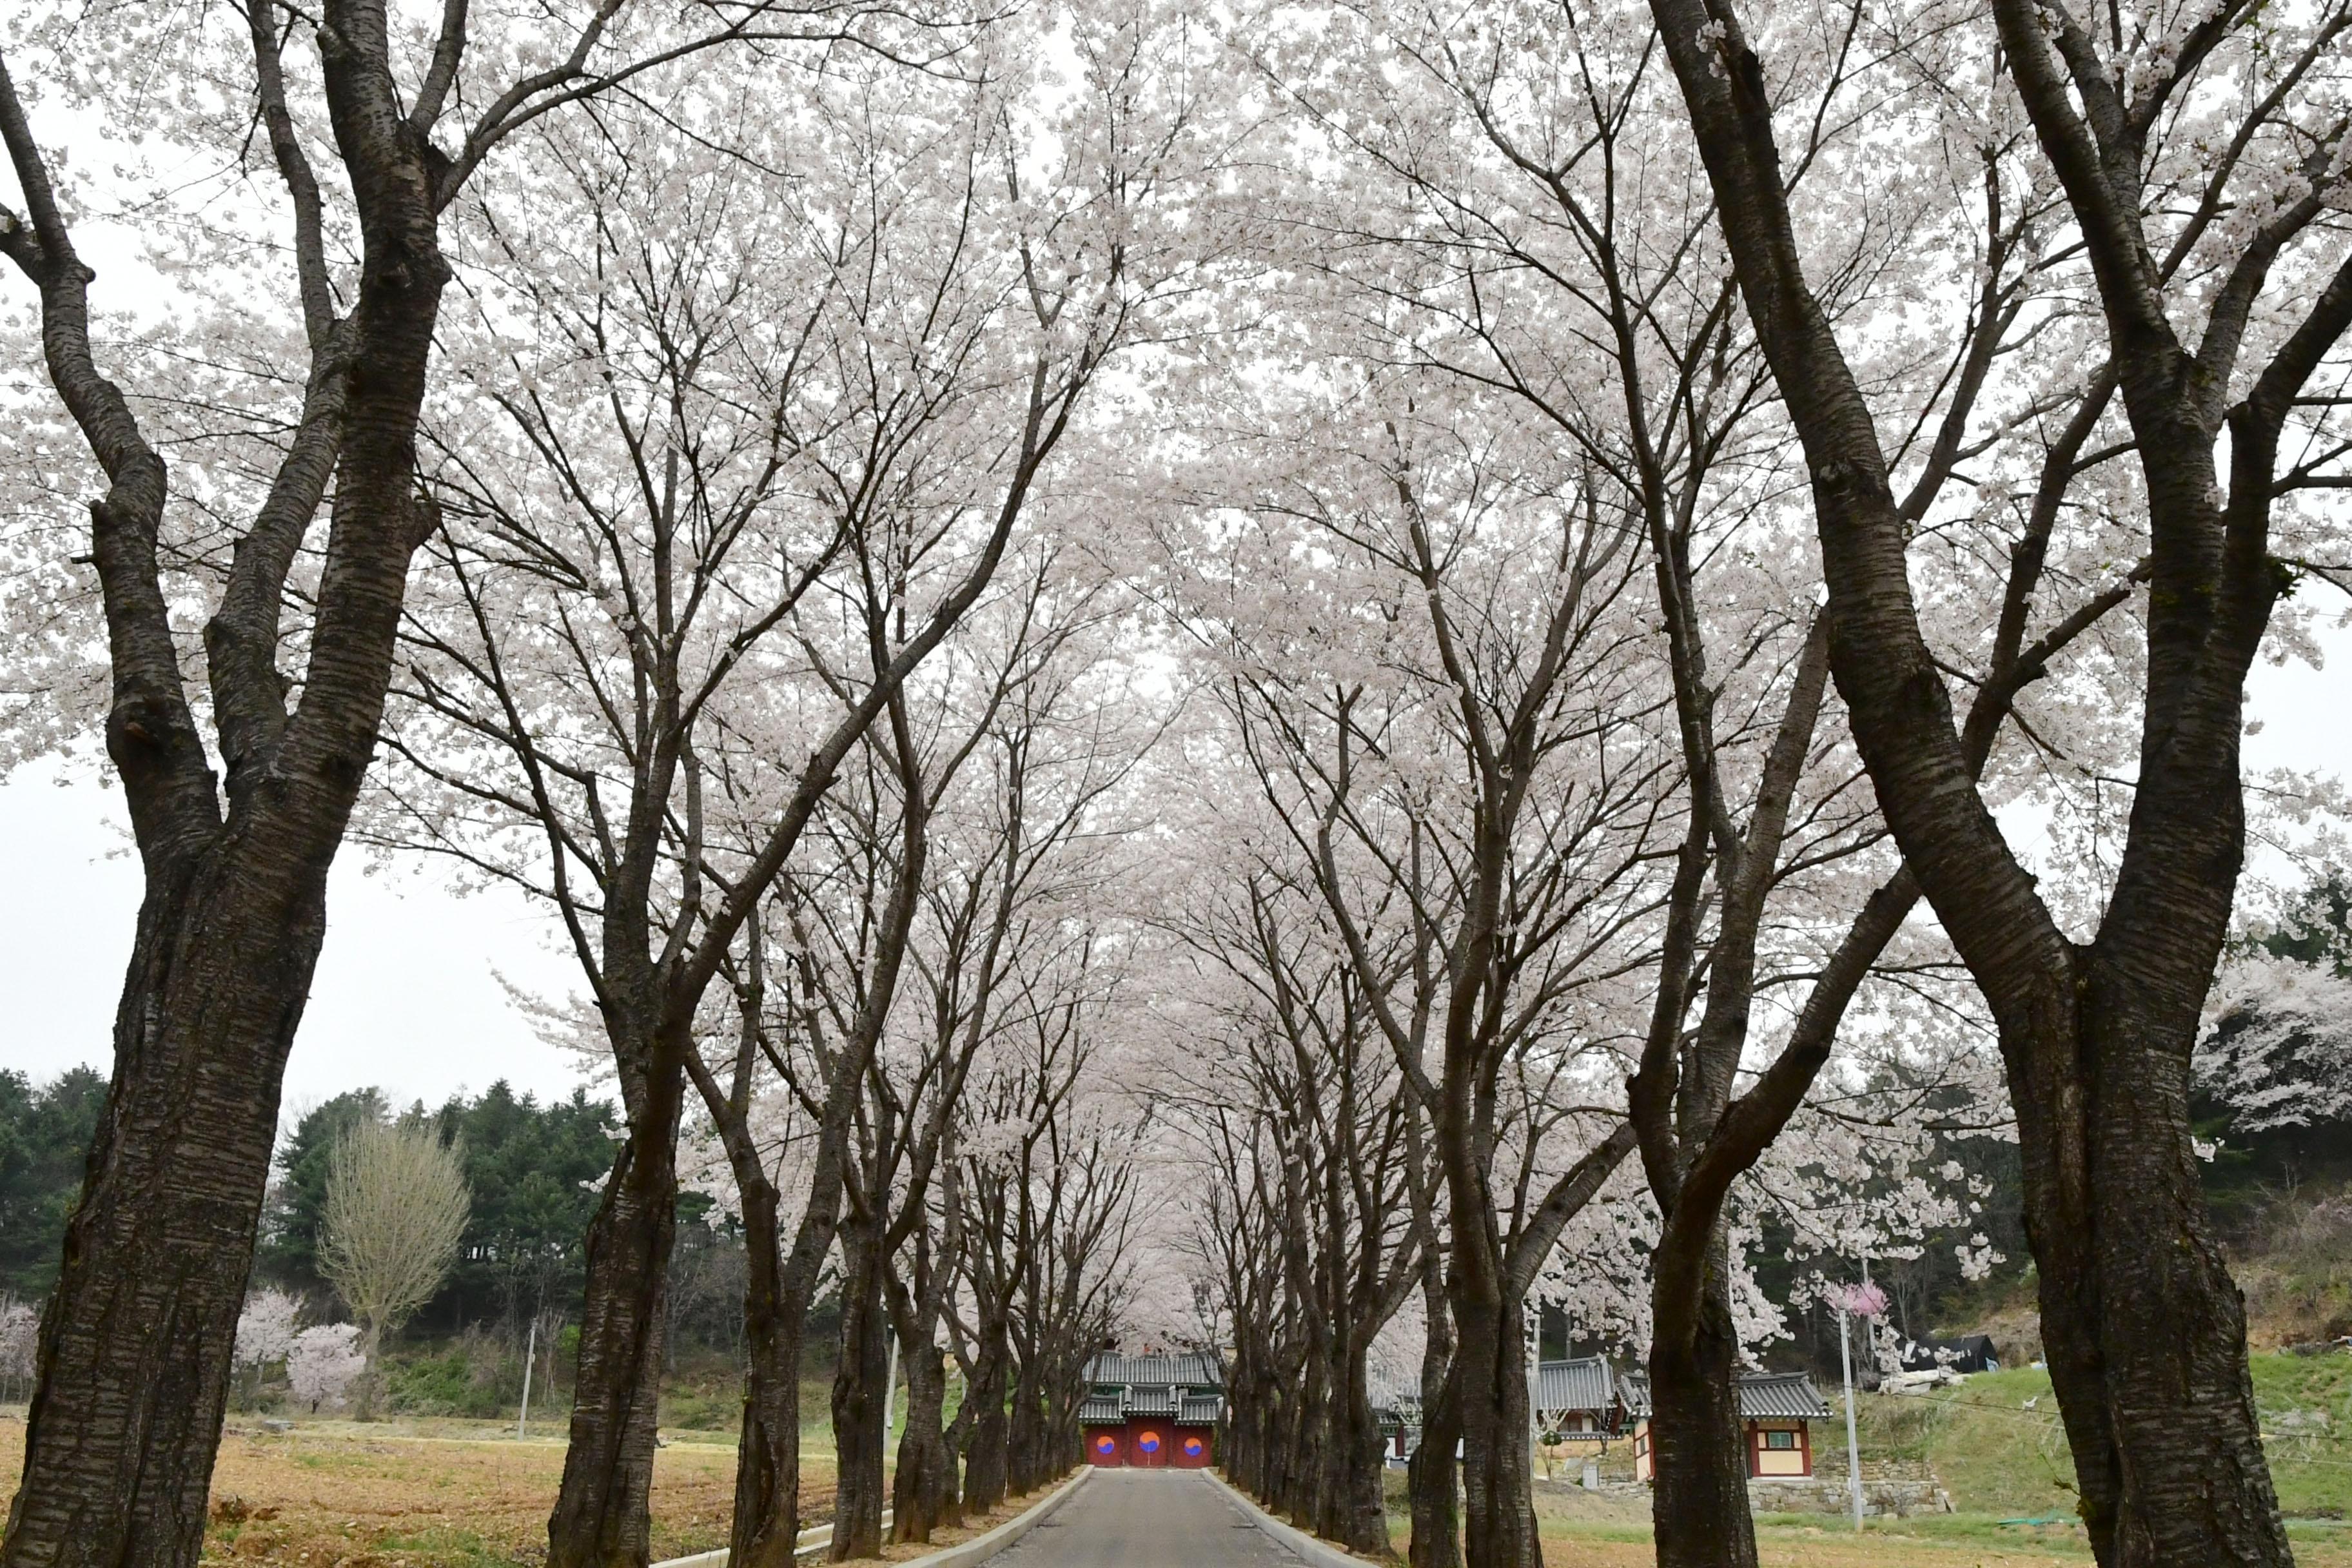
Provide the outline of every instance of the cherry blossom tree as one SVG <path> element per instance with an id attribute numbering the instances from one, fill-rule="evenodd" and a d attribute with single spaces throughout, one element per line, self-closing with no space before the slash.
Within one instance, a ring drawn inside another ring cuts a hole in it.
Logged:
<path id="1" fill-rule="evenodd" d="M 2094 321 L 2080 424 L 2095 426 L 2113 389 L 2138 485 L 2126 515 L 2147 552 L 2144 660 L 2132 683 L 2140 731 L 2129 822 L 2107 885 L 2084 891 L 2096 934 L 2074 935 L 2075 910 L 2041 890 L 1988 808 L 1907 574 L 1906 518 L 1874 397 L 1823 312 L 1780 162 L 1771 72 L 1800 38 L 1751 31 L 1740 9 L 1717 0 L 1657 0 L 1652 5 L 1713 190 L 1748 314 L 1804 447 L 1829 595 L 1832 663 L 1875 791 L 1911 872 L 1979 984 L 1997 1021 L 2020 1123 L 2044 1332 L 2095 1552 L 2103 1562 L 2291 1561 L 2262 1451 L 2246 1369 L 2243 1312 L 2206 1218 L 2188 1125 L 2188 1080 L 2198 1021 L 2230 915 L 2244 835 L 2238 751 L 2244 679 L 2289 568 L 2273 555 L 2273 510 L 2341 453 L 2297 401 L 2352 322 L 2352 263 L 2325 219 L 2341 176 L 2342 122 L 2324 65 L 2351 17 L 2332 5 L 2254 30 L 2242 6 L 2085 18 L 2072 7 L 1996 1 L 1931 47 L 1957 122 L 2016 145 L 2015 109 L 2061 195 L 2053 218 L 2074 227 Z"/>
<path id="2" fill-rule="evenodd" d="M 432 6 L 341 0 L 310 10 L 253 0 L 197 9 L 44 7 L 13 16 L 0 74 L 0 132 L 16 187 L 0 213 L 0 250 L 37 295 L 43 368 L 96 474 L 52 468 L 52 494 L 89 490 L 88 545 L 41 561 L 102 647 L 106 749 L 126 794 L 146 885 L 116 1029 L 114 1084 L 44 1335 L 26 1460 L 0 1562 L 194 1563 L 201 1549 L 208 1488 L 278 1112 L 281 1075 L 324 935 L 324 886 L 373 752 L 411 561 L 439 519 L 419 485 L 415 443 L 450 263 L 444 247 L 453 205 L 512 170 L 507 146 L 524 126 L 727 43 L 839 32 L 827 19 L 759 4 L 688 10 L 626 4 Z M 152 202 L 130 201 L 134 241 L 168 232 L 205 236 L 170 287 L 195 330 L 118 351 L 90 267 L 77 246 L 79 173 L 50 155 L 36 126 L 58 98 L 127 141 L 152 137 Z M 173 91 L 124 91 L 127 74 L 173 61 Z"/>
<path id="3" fill-rule="evenodd" d="M 361 1330 L 353 1324 L 320 1325 L 301 1331 L 293 1337 L 287 1356 L 288 1375 L 293 1396 L 315 1415 L 320 1407 L 340 1408 L 347 1402 L 349 1392 L 367 1373 L 367 1358 L 359 1346 Z"/>
<path id="4" fill-rule="evenodd" d="M 37 1312 L 27 1303 L 11 1299 L 0 1302 L 0 1391 L 14 1393 L 20 1385 L 28 1388 L 36 1369 L 39 1324 Z"/>
<path id="5" fill-rule="evenodd" d="M 268 1363 L 284 1361 L 291 1352 L 300 1304 L 291 1293 L 272 1288 L 254 1292 L 247 1297 L 237 1321 L 234 1356 L 235 1366 L 251 1369 L 253 1382 L 247 1397 L 257 1400 L 263 1371 Z"/>

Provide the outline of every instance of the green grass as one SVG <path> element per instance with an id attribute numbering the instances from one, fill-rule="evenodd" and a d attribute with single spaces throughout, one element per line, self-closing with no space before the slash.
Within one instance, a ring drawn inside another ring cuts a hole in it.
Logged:
<path id="1" fill-rule="evenodd" d="M 2074 1473 L 2047 1373 L 2031 1369 L 1975 1375 L 1956 1387 L 1920 1396 L 1863 1396 L 1857 1411 L 1864 1458 L 1927 1460 L 1961 1513 L 2025 1518 L 2074 1511 Z M 2326 1522 L 2330 1512 L 2352 1514 L 2352 1355 L 2254 1354 L 2252 1376 L 2274 1482 L 2285 1512 Z M 1815 1472 L 1834 1478 L 1845 1466 L 1843 1416 L 1817 1426 L 1814 1435 Z"/>

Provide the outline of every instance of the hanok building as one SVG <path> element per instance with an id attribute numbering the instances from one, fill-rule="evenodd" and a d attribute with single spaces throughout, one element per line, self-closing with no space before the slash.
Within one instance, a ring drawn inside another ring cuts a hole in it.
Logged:
<path id="1" fill-rule="evenodd" d="M 1408 1460 L 1419 1445 L 1423 1422 L 1421 1394 L 1417 1386 L 1373 1384 L 1368 1391 L 1374 1417 L 1382 1436 L 1384 1458 L 1392 1466 Z"/>
<path id="2" fill-rule="evenodd" d="M 1748 1475 L 1752 1479 L 1807 1478 L 1813 1474 L 1810 1436 L 1811 1422 L 1832 1418 L 1832 1411 L 1803 1373 L 1748 1373 L 1738 1378 L 1738 1406 L 1743 1426 Z M 1650 1393 L 1646 1378 L 1636 1373 L 1619 1373 L 1627 1416 L 1631 1420 L 1637 1477 L 1643 1481 L 1654 1480 L 1654 1464 L 1649 1442 Z"/>
<path id="3" fill-rule="evenodd" d="M 1627 1414 L 1622 1379 L 1604 1357 L 1593 1356 L 1539 1363 L 1534 1394 L 1534 1414 L 1542 1442 L 1602 1445 L 1623 1432 Z"/>
<path id="4" fill-rule="evenodd" d="M 1107 1352 L 1093 1358 L 1085 1371 L 1089 1391 L 1079 1414 L 1084 1445 L 1089 1463 L 1101 1468 L 1207 1468 L 1214 1462 L 1214 1429 L 1223 1411 L 1223 1376 L 1213 1358 L 1200 1354 L 1128 1356 Z"/>

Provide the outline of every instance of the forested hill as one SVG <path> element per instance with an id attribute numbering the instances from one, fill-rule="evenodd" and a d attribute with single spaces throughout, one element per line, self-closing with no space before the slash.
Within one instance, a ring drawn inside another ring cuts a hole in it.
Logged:
<path id="1" fill-rule="evenodd" d="M 436 1110 L 414 1104 L 399 1119 L 424 1122 L 459 1150 L 472 1205 L 465 1236 L 451 1278 L 415 1321 L 422 1332 L 451 1331 L 467 1323 L 509 1321 L 567 1304 L 580 1292 L 583 1239 L 614 1157 L 615 1114 L 610 1103 L 576 1089 L 568 1099 L 543 1102 L 500 1081 L 475 1097 L 453 1097 Z M 77 1068 L 43 1085 L 17 1072 L 0 1071 L 0 1295 L 41 1303 L 55 1282 L 65 1221 L 81 1186 L 83 1161 L 105 1099 L 105 1079 L 89 1068 Z M 256 1268 L 257 1284 L 283 1287 L 326 1309 L 328 1288 L 317 1270 L 319 1236 L 332 1145 L 355 1122 L 394 1115 L 381 1091 L 371 1087 L 340 1095 L 301 1115 L 278 1152 Z"/>

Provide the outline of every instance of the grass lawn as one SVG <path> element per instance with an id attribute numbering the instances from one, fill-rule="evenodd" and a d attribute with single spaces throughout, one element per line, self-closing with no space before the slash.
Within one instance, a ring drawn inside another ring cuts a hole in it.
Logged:
<path id="1" fill-rule="evenodd" d="M 1843 1517 L 1819 1514 L 1759 1516 L 1759 1559 L 1769 1568 L 2016 1568 L 2093 1561 L 2074 1512 L 2074 1474 L 2046 1373 L 2027 1369 L 1971 1377 L 1957 1387 L 1920 1397 L 1864 1396 L 1857 1414 L 1864 1460 L 1926 1461 L 1959 1511 L 1909 1519 L 1870 1519 L 1859 1537 Z M 2301 1568 L 2352 1568 L 2352 1355 L 2256 1354 L 2251 1366 L 2273 1473 Z M 1648 1495 L 1544 1487 L 1536 1500 L 1549 1564 L 1555 1568 L 1652 1568 Z M 1846 1463 L 1843 1417 L 1817 1426 L 1811 1437 L 1817 1475 L 1842 1476 Z M 1391 1531 L 1401 1550 L 1408 1539 L 1401 1474 L 1391 1472 Z M 1629 1452 L 1616 1444 L 1601 1465 L 1605 1476 L 1631 1477 Z M 2053 1523 L 2004 1523 L 2054 1517 Z"/>

